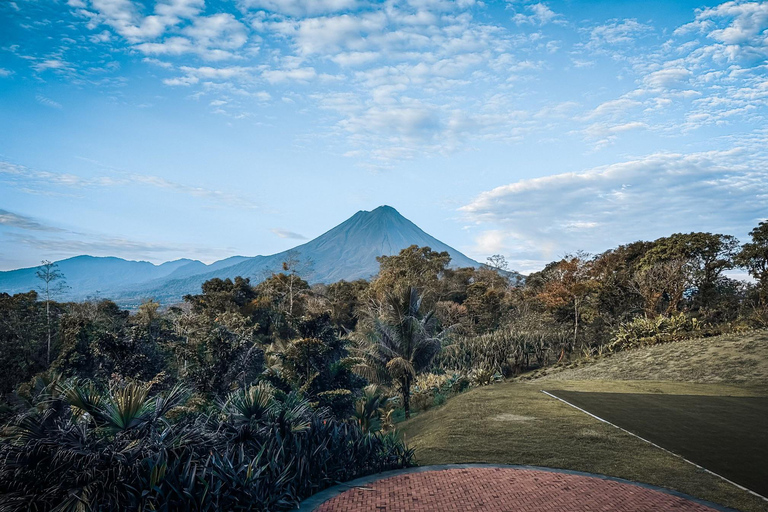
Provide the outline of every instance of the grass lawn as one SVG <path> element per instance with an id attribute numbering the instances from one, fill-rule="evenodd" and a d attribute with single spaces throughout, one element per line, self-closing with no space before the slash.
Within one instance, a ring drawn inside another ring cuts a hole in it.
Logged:
<path id="1" fill-rule="evenodd" d="M 556 390 L 553 394 L 620 427 L 651 441 L 764 496 L 768 495 L 768 397 L 681 395 L 583 392 Z"/>
<path id="2" fill-rule="evenodd" d="M 419 414 L 398 426 L 411 447 L 415 448 L 419 465 L 472 462 L 526 464 L 584 471 L 619 477 L 669 488 L 746 512 L 768 511 L 768 503 L 680 459 L 542 393 L 541 389 L 621 393 L 727 396 L 768 396 L 768 334 L 764 332 L 738 336 L 729 336 L 667 344 L 615 355 L 577 368 L 549 372 L 545 378 L 504 383 L 475 389 L 450 399 L 443 406 Z"/>

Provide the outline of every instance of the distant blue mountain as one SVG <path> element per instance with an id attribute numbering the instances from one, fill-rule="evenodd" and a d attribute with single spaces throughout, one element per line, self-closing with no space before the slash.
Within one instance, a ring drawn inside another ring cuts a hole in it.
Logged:
<path id="1" fill-rule="evenodd" d="M 198 293 L 203 282 L 213 278 L 249 277 L 254 284 L 281 270 L 282 263 L 290 257 L 298 258 L 302 268 L 302 276 L 311 283 L 327 283 L 373 277 L 380 268 L 375 257 L 394 254 L 411 245 L 427 246 L 436 251 L 446 251 L 451 255 L 451 267 L 479 267 L 479 263 L 431 236 L 389 206 L 381 206 L 371 211 L 360 211 L 344 222 L 316 238 L 291 250 L 268 256 L 243 257 L 236 256 L 207 265 L 197 260 L 181 259 L 157 265 L 145 261 L 135 262 L 112 257 L 106 258 L 80 256 L 57 262 L 70 287 L 65 299 L 80 300 L 94 296 L 112 299 L 125 306 L 133 306 L 150 297 L 163 303 L 179 302 L 185 294 Z M 4 272 L 0 272 L 0 292 L 17 293 L 38 287 L 35 267 Z"/>
<path id="2" fill-rule="evenodd" d="M 165 277 L 188 265 L 195 263 L 204 264 L 188 259 L 181 259 L 157 265 L 144 261 L 130 261 L 114 257 L 96 257 L 84 255 L 57 261 L 58 268 L 65 277 L 69 288 L 64 295 L 69 298 L 84 298 L 91 295 L 98 295 L 101 291 L 111 290 L 129 283 L 141 283 Z M 11 293 L 25 292 L 40 287 L 36 274 L 38 267 L 10 271 L 0 272 L 0 291 Z"/>

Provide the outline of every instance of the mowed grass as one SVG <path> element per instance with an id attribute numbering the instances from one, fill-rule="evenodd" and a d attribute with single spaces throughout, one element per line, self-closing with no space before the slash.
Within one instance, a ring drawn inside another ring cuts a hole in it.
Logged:
<path id="1" fill-rule="evenodd" d="M 758 360 L 768 356 L 763 347 L 768 341 L 766 333 L 753 333 L 748 335 L 682 342 L 691 347 L 677 347 L 672 344 L 654 347 L 651 355 L 644 349 L 624 354 L 615 368 L 610 367 L 612 357 L 571 370 L 559 371 L 556 378 L 503 383 L 475 389 L 450 399 L 441 407 L 422 413 L 398 426 L 409 445 L 415 449 L 418 464 L 480 463 L 526 464 L 583 471 L 613 476 L 669 488 L 746 512 L 768 511 L 768 503 L 674 456 L 579 411 L 542 393 L 541 389 L 640 393 L 687 394 L 722 396 L 768 396 L 768 373 L 752 374 L 749 379 L 726 379 L 740 364 L 738 355 L 728 356 L 730 363 L 723 365 L 718 353 L 738 352 L 747 345 Z M 708 341 L 715 341 L 715 353 L 703 359 L 697 358 Z M 662 375 L 669 380 L 651 380 L 643 377 Z M 763 360 L 748 367 L 762 368 Z M 663 347 L 670 355 L 655 353 Z M 594 375 L 588 372 L 590 367 L 598 368 Z M 667 356 L 677 361 L 666 362 Z"/>
<path id="2" fill-rule="evenodd" d="M 764 496 L 768 496 L 768 466 L 768 397 L 720 396 L 654 394 L 577 392 L 552 389 L 552 394 L 572 404 L 659 445 Z"/>
<path id="3" fill-rule="evenodd" d="M 618 380 L 642 380 L 703 383 L 727 383 L 760 388 L 762 392 L 768 392 L 768 331 L 756 331 L 744 334 L 732 334 L 663 344 L 622 352 L 592 361 L 583 361 L 576 367 L 569 368 L 555 367 L 538 372 L 533 372 L 526 377 L 542 380 L 559 380 L 572 381 L 595 380 L 611 381 Z"/>

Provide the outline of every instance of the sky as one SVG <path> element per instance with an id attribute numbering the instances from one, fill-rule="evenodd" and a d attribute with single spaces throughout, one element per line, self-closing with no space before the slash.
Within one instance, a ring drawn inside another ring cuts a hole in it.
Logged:
<path id="1" fill-rule="evenodd" d="M 185 257 L 210 262 L 233 255 L 273 254 L 314 238 L 357 212 L 388 203 L 433 236 L 480 261 L 493 254 L 504 254 L 514 269 L 527 273 L 576 250 L 597 253 L 623 243 L 694 231 L 727 233 L 747 242 L 749 231 L 768 215 L 768 2 L 605 1 L 349 0 L 3 0 L 0 4 L 0 271 L 83 254 L 160 262 Z"/>

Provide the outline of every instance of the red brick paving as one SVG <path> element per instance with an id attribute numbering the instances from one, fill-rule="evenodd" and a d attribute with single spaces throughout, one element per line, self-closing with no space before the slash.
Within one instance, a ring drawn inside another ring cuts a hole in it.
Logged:
<path id="1" fill-rule="evenodd" d="M 323 503 L 315 510 L 322 512 L 465 512 L 473 511 L 494 512 L 603 512 L 653 512 L 664 511 L 687 512 L 713 512 L 715 509 L 666 493 L 625 483 L 585 476 L 526 469 L 502 468 L 469 468 L 465 469 L 451 469 L 398 475 L 349 490 Z"/>

